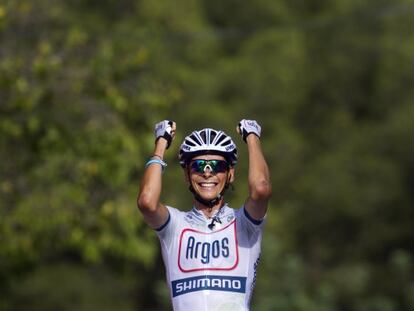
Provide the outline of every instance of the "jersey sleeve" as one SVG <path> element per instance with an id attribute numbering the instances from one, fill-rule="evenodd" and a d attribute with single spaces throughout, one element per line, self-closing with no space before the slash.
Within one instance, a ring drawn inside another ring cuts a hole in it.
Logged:
<path id="1" fill-rule="evenodd" d="M 245 232 L 249 238 L 255 236 L 263 231 L 266 215 L 264 218 L 260 220 L 256 220 L 250 216 L 246 209 L 245 210 L 245 205 L 238 210 L 237 211 L 238 224 L 239 224 L 241 230 Z"/>
<path id="2" fill-rule="evenodd" d="M 170 206 L 166 206 L 168 210 L 169 214 L 168 218 L 165 224 L 164 224 L 160 227 L 156 229 L 155 230 L 161 242 L 165 244 L 167 247 L 171 244 L 174 237 L 177 229 L 178 227 L 179 217 L 180 211 Z"/>

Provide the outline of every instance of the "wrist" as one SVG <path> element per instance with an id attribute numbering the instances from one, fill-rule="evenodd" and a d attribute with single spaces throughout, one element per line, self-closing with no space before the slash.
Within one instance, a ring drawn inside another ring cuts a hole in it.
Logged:
<path id="1" fill-rule="evenodd" d="M 167 148 L 167 140 L 164 138 L 161 137 L 157 139 L 153 153 L 154 156 L 157 156 L 161 158 L 161 160 L 164 156 L 165 152 Z"/>
<path id="2" fill-rule="evenodd" d="M 151 159 L 158 159 L 163 160 L 163 156 L 155 153 L 151 156 Z"/>
<path id="3" fill-rule="evenodd" d="M 247 143 L 255 141 L 257 142 L 260 141 L 260 137 L 255 133 L 253 132 L 249 132 L 251 133 L 248 133 L 245 140 L 246 142 Z"/>

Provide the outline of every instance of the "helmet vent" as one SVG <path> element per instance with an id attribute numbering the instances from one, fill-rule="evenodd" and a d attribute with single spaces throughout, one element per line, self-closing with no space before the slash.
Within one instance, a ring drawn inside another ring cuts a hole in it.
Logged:
<path id="1" fill-rule="evenodd" d="M 216 144 L 220 144 L 226 137 L 227 136 L 221 135 L 220 135 L 217 140 Z"/>
<path id="2" fill-rule="evenodd" d="M 186 144 L 193 147 L 197 145 L 193 142 L 194 141 L 189 140 L 186 140 Z"/>
<path id="3" fill-rule="evenodd" d="M 215 131 L 211 131 L 210 138 L 210 144 L 214 142 L 215 137 L 217 136 L 217 132 Z"/>
<path id="4" fill-rule="evenodd" d="M 207 143 L 206 135 L 206 131 L 205 130 L 200 133 L 200 134 L 202 141 L 202 142 Z"/>

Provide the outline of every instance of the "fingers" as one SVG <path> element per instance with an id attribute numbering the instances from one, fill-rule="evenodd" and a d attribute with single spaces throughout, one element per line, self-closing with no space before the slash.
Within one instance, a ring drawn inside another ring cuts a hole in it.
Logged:
<path id="1" fill-rule="evenodd" d="M 176 134 L 176 122 L 172 121 L 170 121 L 171 123 L 171 133 L 172 139 L 174 139 Z"/>

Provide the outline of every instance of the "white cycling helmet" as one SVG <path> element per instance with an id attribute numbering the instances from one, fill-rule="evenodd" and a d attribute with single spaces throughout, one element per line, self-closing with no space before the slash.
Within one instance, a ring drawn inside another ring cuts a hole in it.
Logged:
<path id="1" fill-rule="evenodd" d="M 209 128 L 205 128 L 205 129 L 194 131 L 184 139 L 179 151 L 179 160 L 182 167 L 185 167 L 189 160 L 198 155 L 205 154 L 218 154 L 224 156 L 229 163 L 233 166 L 237 163 L 237 148 L 231 137 L 222 131 Z"/>

